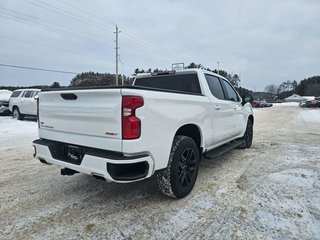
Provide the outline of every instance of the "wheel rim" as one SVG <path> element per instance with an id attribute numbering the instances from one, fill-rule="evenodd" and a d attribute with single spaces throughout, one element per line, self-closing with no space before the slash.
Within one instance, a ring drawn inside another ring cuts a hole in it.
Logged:
<path id="1" fill-rule="evenodd" d="M 196 170 L 196 161 L 197 163 L 195 151 L 191 148 L 189 148 L 185 150 L 184 151 L 181 155 L 179 163 L 178 174 L 178 181 L 179 185 L 183 187 L 187 187 L 189 184 L 193 182 Z"/>

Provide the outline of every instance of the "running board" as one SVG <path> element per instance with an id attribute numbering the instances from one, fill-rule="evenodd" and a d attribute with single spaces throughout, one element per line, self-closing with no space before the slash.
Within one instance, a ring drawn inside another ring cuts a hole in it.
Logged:
<path id="1" fill-rule="evenodd" d="M 243 144 L 243 140 L 239 140 L 237 141 L 231 142 L 221 146 L 208 152 L 207 151 L 204 155 L 203 154 L 204 158 L 209 159 L 215 158 L 220 156 Z"/>

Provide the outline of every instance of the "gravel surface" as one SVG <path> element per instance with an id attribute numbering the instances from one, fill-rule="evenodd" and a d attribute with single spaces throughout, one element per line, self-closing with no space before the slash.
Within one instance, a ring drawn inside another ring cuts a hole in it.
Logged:
<path id="1" fill-rule="evenodd" d="M 170 199 L 160 193 L 154 177 L 147 180 L 130 184 L 119 184 L 107 183 L 82 174 L 71 176 L 61 176 L 59 167 L 42 164 L 31 156 L 33 152 L 31 141 L 37 138 L 37 123 L 33 121 L 15 121 L 9 117 L 0 117 L 0 239 L 178 239 L 320 239 L 320 110 L 303 109 L 293 105 L 275 105 L 275 107 L 255 110 L 254 140 L 252 148 L 247 150 L 236 149 L 218 159 L 202 160 L 196 186 L 190 195 L 180 200 Z"/>

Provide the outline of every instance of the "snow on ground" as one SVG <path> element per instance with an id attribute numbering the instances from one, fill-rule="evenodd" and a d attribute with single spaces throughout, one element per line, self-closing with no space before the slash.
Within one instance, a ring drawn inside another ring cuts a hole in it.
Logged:
<path id="1" fill-rule="evenodd" d="M 202 160 L 196 185 L 191 194 L 180 200 L 169 199 L 160 193 L 154 177 L 146 180 L 130 184 L 115 184 L 97 180 L 90 176 L 79 174 L 67 177 L 61 176 L 59 167 L 44 165 L 32 157 L 32 140 L 37 139 L 37 123 L 33 121 L 17 121 L 9 117 L 0 117 L 0 239 L 182 239 L 320 239 L 320 130 L 319 119 L 320 109 L 315 110 L 296 107 L 292 104 L 277 104 L 273 107 L 255 110 L 254 137 L 252 148 L 244 150 L 236 149 L 219 158 Z"/>
<path id="2" fill-rule="evenodd" d="M 304 111 L 300 112 L 300 113 L 297 119 L 302 121 L 307 124 L 311 124 L 318 125 L 320 126 L 320 108 L 316 109 L 304 109 Z"/>
<path id="3" fill-rule="evenodd" d="M 15 148 L 32 147 L 32 141 L 36 139 L 37 137 L 38 126 L 36 121 L 34 119 L 30 118 L 24 121 L 15 120 L 10 116 L 0 116 L 0 151 Z"/>
<path id="4" fill-rule="evenodd" d="M 277 107 L 281 106 L 282 107 L 286 106 L 284 107 L 292 107 L 299 106 L 299 103 L 297 102 L 285 102 L 281 103 L 273 103 L 273 106 Z"/>

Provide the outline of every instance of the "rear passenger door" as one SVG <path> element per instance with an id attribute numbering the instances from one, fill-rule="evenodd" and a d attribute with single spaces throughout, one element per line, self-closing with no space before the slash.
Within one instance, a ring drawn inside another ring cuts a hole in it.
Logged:
<path id="1" fill-rule="evenodd" d="M 34 101 L 33 97 L 34 91 L 28 90 L 29 91 L 25 91 L 22 97 L 21 105 L 21 109 L 20 110 L 22 114 L 35 114 L 31 111 L 33 110 L 32 107 Z"/>

